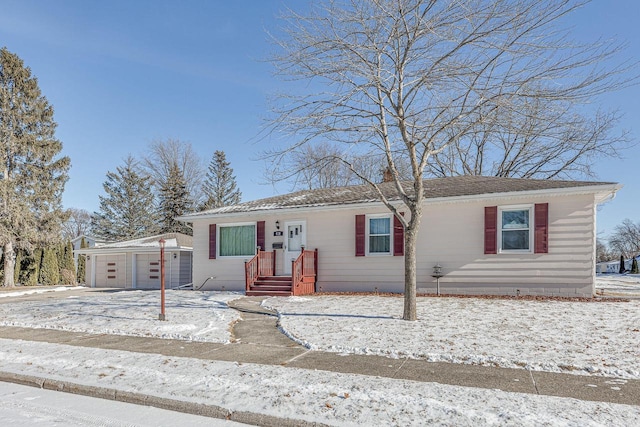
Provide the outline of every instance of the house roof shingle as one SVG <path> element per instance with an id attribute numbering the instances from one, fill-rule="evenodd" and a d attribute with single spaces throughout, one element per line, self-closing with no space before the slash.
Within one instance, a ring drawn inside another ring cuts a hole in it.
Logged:
<path id="1" fill-rule="evenodd" d="M 478 176 L 458 176 L 424 180 L 424 193 L 426 199 L 433 199 L 466 196 L 569 188 L 586 187 L 605 185 L 617 185 L 612 182 L 599 182 L 556 180 L 544 180 Z M 186 215 L 181 218 L 188 220 L 203 216 L 239 213 L 268 210 L 327 206 L 374 202 L 380 201 L 377 193 L 369 184 L 352 186 L 299 191 L 292 193 L 270 197 Z M 400 199 L 393 182 L 379 184 L 380 189 L 388 200 L 392 201 Z M 403 187 L 408 194 L 412 193 L 412 183 L 408 181 L 403 183 Z"/>

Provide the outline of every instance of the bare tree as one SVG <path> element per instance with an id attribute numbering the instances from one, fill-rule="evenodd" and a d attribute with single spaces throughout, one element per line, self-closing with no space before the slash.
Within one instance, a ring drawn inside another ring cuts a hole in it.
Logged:
<path id="1" fill-rule="evenodd" d="M 614 260 L 615 256 L 614 252 L 609 249 L 605 241 L 598 237 L 596 240 L 596 258 L 597 262 L 605 262 Z"/>
<path id="2" fill-rule="evenodd" d="M 482 108 L 476 112 L 477 122 L 472 131 L 454 141 L 442 152 L 433 156 L 427 166 L 427 174 L 435 176 L 477 175 L 545 179 L 566 179 L 578 177 L 595 176 L 591 168 L 598 157 L 619 157 L 620 150 L 630 145 L 627 132 L 617 134 L 612 132 L 619 120 L 619 113 L 598 111 L 592 116 L 580 114 L 571 101 L 550 103 L 545 99 L 521 99 L 520 108 L 507 111 L 496 109 L 484 112 Z"/>
<path id="3" fill-rule="evenodd" d="M 62 231 L 64 240 L 72 240 L 79 236 L 87 234 L 91 228 L 91 213 L 87 210 L 75 208 L 69 208 L 66 212 L 69 218 L 62 226 Z"/>
<path id="4" fill-rule="evenodd" d="M 313 145 L 305 144 L 292 151 L 285 159 L 281 168 L 267 171 L 267 179 L 272 182 L 286 180 L 292 184 L 293 189 L 307 189 L 328 188 L 352 185 L 360 185 L 368 181 L 381 182 L 387 163 L 384 154 L 379 152 L 370 154 L 352 153 L 345 153 L 339 145 L 324 141 Z M 409 163 L 399 158 L 396 162 L 400 176 L 404 179 L 409 179 L 411 175 Z"/>
<path id="5" fill-rule="evenodd" d="M 640 252 L 640 222 L 635 223 L 630 219 L 627 218 L 620 224 L 615 227 L 613 233 L 608 240 L 610 250 L 619 255 L 623 255 L 626 259 L 637 256 Z"/>
<path id="6" fill-rule="evenodd" d="M 409 0 L 341 0 L 315 4 L 305 16 L 289 11 L 284 17 L 284 35 L 276 40 L 281 50 L 273 59 L 279 74 L 288 79 L 304 83 L 275 99 L 271 132 L 281 132 L 290 143 L 272 147 L 264 154 L 277 168 L 287 163 L 284 159 L 305 145 L 326 141 L 343 145 L 343 153 L 381 154 L 393 177 L 397 195 L 410 213 L 405 217 L 399 215 L 397 204 L 383 195 L 378 186 L 346 158 L 340 158 L 358 175 L 376 189 L 380 199 L 405 227 L 405 256 L 404 319 L 416 320 L 416 240 L 423 214 L 424 190 L 423 176 L 434 156 L 442 155 L 459 141 L 470 140 L 486 125 L 508 134 L 518 134 L 522 120 L 509 120 L 519 114 L 531 115 L 532 126 L 539 126 L 550 116 L 535 108 L 522 112 L 522 105 L 538 102 L 551 111 L 562 111 L 590 101 L 596 96 L 625 84 L 626 64 L 610 67 L 603 66 L 618 50 L 618 46 L 605 42 L 587 45 L 569 44 L 567 32 L 560 28 L 561 20 L 586 2 L 563 0 L 475 0 L 463 1 Z M 403 187 L 397 159 L 407 159 L 411 169 L 411 182 Z"/>
<path id="7" fill-rule="evenodd" d="M 202 198 L 202 194 L 201 187 L 204 176 L 204 169 L 202 160 L 193 149 L 192 144 L 176 139 L 168 139 L 164 140 L 155 140 L 150 144 L 148 153 L 143 159 L 142 164 L 147 173 L 151 176 L 156 191 L 166 184 L 167 179 L 171 174 L 172 169 L 177 166 L 181 171 L 186 183 L 186 187 L 192 206 L 195 206 Z"/>

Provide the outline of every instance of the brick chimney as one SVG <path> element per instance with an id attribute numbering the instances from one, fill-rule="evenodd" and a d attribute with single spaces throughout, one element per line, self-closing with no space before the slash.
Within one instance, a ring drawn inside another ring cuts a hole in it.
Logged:
<path id="1" fill-rule="evenodd" d="M 390 182 L 394 181 L 394 178 L 392 173 L 389 167 L 387 167 L 383 172 L 383 183 L 386 182 Z"/>

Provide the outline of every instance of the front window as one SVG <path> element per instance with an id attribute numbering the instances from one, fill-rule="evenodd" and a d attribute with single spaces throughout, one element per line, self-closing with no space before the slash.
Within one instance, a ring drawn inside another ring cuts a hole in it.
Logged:
<path id="1" fill-rule="evenodd" d="M 254 224 L 249 225 L 220 226 L 219 233 L 219 250 L 220 256 L 251 256 L 255 255 L 256 245 L 256 228 Z"/>
<path id="2" fill-rule="evenodd" d="M 391 219 L 388 217 L 378 217 L 368 218 L 368 252 L 371 254 L 390 254 L 391 242 Z"/>
<path id="3" fill-rule="evenodd" d="M 501 234 L 500 239 L 501 247 L 501 251 L 530 251 L 531 229 L 530 225 L 531 211 L 529 206 L 524 208 L 502 208 L 500 212 L 500 230 Z"/>

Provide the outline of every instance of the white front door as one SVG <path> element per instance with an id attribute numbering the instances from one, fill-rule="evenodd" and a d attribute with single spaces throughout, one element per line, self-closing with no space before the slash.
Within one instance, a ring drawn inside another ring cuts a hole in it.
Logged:
<path id="1" fill-rule="evenodd" d="M 284 263 L 283 269 L 284 273 L 288 275 L 291 274 L 292 260 L 294 260 L 300 255 L 302 246 L 306 246 L 306 223 L 302 221 L 285 222 L 285 244 L 283 261 Z"/>

